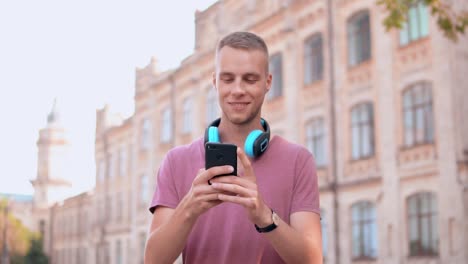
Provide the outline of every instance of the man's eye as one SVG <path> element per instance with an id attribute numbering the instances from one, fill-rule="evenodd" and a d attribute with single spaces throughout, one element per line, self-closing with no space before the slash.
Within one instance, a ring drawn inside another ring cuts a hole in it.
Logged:
<path id="1" fill-rule="evenodd" d="M 229 83 L 233 81 L 235 79 L 231 78 L 222 78 L 222 81 L 226 83 Z"/>
<path id="2" fill-rule="evenodd" d="M 250 78 L 246 79 L 246 82 L 253 84 L 253 83 L 257 82 L 257 79 L 255 78 Z"/>

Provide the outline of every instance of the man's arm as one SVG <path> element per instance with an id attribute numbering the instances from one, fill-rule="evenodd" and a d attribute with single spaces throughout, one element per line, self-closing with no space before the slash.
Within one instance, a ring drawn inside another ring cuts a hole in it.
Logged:
<path id="1" fill-rule="evenodd" d="M 290 215 L 290 225 L 281 220 L 276 229 L 270 232 L 264 234 L 284 261 L 288 263 L 322 263 L 321 236 L 321 231 L 320 218 L 317 213 L 300 211 Z M 246 210 L 250 221 L 260 227 L 264 227 L 272 224 L 272 213 L 270 208 L 264 202 L 258 189 L 254 172 L 249 159 L 239 147 L 237 152 L 244 169 L 244 175 L 240 177 L 220 177 L 212 180 L 212 187 L 222 192 L 228 192 L 236 195 L 229 195 L 222 193 L 218 195 L 218 199 L 222 201 L 235 203 L 243 206 Z"/>
<path id="2" fill-rule="evenodd" d="M 284 261 L 288 263 L 322 263 L 323 259 L 322 254 L 322 248 L 320 215 L 310 212 L 295 212 L 290 217 L 290 226 L 282 220 L 280 220 L 279 226 L 273 231 L 264 234 Z"/>
<path id="3" fill-rule="evenodd" d="M 145 259 L 144 263 L 150 264 L 151 263 L 173 263 L 183 250 L 189 233 L 192 227 L 192 226 L 188 220 L 181 217 L 176 217 L 181 213 L 176 213 L 176 209 L 165 207 L 157 207 L 153 216 L 148 239 L 145 251 Z"/>
<path id="4" fill-rule="evenodd" d="M 232 166 L 221 166 L 211 168 L 207 170 L 200 170 L 193 182 L 191 188 L 175 209 L 158 206 L 154 213 L 145 250 L 144 262 L 147 264 L 160 263 L 173 263 L 182 251 L 186 243 L 189 234 L 199 216 L 211 208 L 222 202 L 217 199 L 219 192 L 212 187 L 207 181 L 217 175 L 227 174 L 233 171 Z"/>
<path id="5" fill-rule="evenodd" d="M 276 229 L 267 233 L 262 233 L 270 242 L 276 251 L 286 263 L 322 263 L 323 259 L 322 254 L 322 245 L 320 217 L 318 214 L 311 212 L 297 212 L 290 215 L 290 226 L 281 219 Z M 265 207 L 264 213 L 253 222 L 262 227 L 272 224 L 271 213 L 271 209 Z M 232 202 L 242 204 L 241 197 L 225 195 L 220 195 L 221 200 L 228 202 Z M 223 190 L 234 190 L 227 188 Z"/>

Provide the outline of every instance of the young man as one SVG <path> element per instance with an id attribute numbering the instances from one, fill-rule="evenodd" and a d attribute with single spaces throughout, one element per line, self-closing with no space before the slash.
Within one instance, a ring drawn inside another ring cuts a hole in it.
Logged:
<path id="1" fill-rule="evenodd" d="M 290 143 L 277 135 L 270 140 L 267 150 L 258 158 L 249 158 L 241 148 L 237 148 L 238 162 L 238 176 L 212 177 L 232 172 L 231 166 L 219 166 L 204 170 L 204 138 L 197 139 L 189 145 L 177 147 L 167 154 L 158 172 L 157 186 L 150 209 L 154 214 L 145 252 L 145 263 L 173 263 L 182 251 L 184 263 L 322 263 L 318 188 L 314 161 L 311 154 L 303 147 Z M 252 130 L 265 130 L 261 117 L 261 108 L 266 94 L 271 87 L 272 77 L 268 69 L 268 50 L 263 40 L 255 34 L 244 32 L 235 32 L 222 39 L 217 46 L 213 85 L 218 94 L 219 104 L 222 111 L 218 129 L 221 142 L 243 146 L 247 137 Z"/>

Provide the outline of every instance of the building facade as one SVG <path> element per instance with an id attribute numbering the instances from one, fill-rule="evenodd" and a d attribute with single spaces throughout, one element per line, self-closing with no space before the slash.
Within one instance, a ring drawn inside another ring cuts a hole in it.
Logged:
<path id="1" fill-rule="evenodd" d="M 382 24 L 386 13 L 371 0 L 301 0 L 243 1 L 223 0 L 195 14 L 195 52 L 185 59 L 177 69 L 159 73 L 155 59 L 145 68 L 136 70 L 134 115 L 125 120 L 115 118 L 107 107 L 97 111 L 95 152 L 96 164 L 96 185 L 93 191 L 73 197 L 48 209 L 51 234 L 49 251 L 53 263 L 143 263 L 143 252 L 151 217 L 148 208 L 155 186 L 158 168 L 168 150 L 202 136 L 207 125 L 219 115 L 216 92 L 211 83 L 216 42 L 230 31 L 244 30 L 255 32 L 266 40 L 270 54 L 270 71 L 274 74 L 272 87 L 265 101 L 262 114 L 269 122 L 273 133 L 305 146 L 314 154 L 318 170 L 322 218 L 324 263 L 468 263 L 468 122 L 463 122 L 468 109 L 468 84 L 463 76 L 468 72 L 468 37 L 463 37 L 457 42 L 448 41 L 439 30 L 429 11 L 420 3 L 410 9 L 408 23 L 400 30 L 386 31 Z M 453 0 L 452 8 L 468 9 L 467 1 Z"/>

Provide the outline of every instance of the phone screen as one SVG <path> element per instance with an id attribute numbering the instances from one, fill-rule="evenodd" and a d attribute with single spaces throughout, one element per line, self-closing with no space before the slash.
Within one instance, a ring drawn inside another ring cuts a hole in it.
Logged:
<path id="1" fill-rule="evenodd" d="M 229 165 L 233 167 L 234 171 L 230 174 L 218 175 L 219 176 L 225 176 L 232 175 L 237 176 L 237 146 L 232 144 L 216 143 L 210 142 L 205 143 L 205 169 L 208 169 L 212 167 L 217 166 Z"/>

